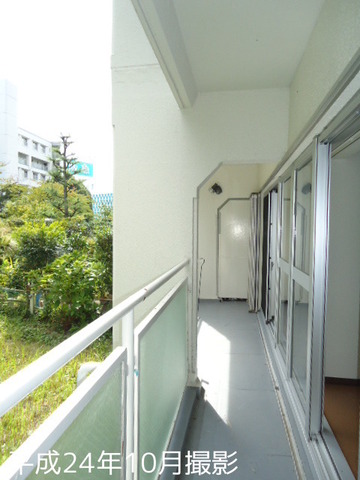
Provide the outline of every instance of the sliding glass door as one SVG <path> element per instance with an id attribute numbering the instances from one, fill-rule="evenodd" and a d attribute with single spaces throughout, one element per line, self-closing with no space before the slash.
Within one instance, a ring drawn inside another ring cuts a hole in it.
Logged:
<path id="1" fill-rule="evenodd" d="M 310 150 L 282 177 L 280 184 L 280 252 L 278 264 L 279 269 L 279 290 L 277 316 L 277 342 L 283 358 L 286 373 L 288 378 L 292 380 L 304 409 L 307 392 L 311 333 L 310 291 L 311 283 L 310 279 L 312 252 L 313 196 L 313 162 Z"/>

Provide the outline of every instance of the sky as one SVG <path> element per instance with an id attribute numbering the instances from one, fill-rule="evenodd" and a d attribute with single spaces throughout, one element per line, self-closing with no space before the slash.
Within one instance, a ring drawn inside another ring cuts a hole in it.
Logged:
<path id="1" fill-rule="evenodd" d="M 111 73 L 110 66 L 111 52 L 112 0 L 0 0 L 0 78 L 7 79 L 17 87 L 17 100 L 18 126 L 51 141 L 58 141 L 60 134 L 70 135 L 73 142 L 72 151 L 79 161 L 94 163 L 95 191 L 99 193 L 112 192 L 112 136 L 111 113 Z"/>

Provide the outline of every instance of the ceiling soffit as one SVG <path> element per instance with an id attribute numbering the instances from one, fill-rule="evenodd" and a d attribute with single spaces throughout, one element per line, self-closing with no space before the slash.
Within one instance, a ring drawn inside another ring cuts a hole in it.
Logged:
<path id="1" fill-rule="evenodd" d="M 323 4 L 325 0 L 243 0 L 239 1 L 229 0 L 131 0 L 180 108 L 191 106 L 199 92 L 289 87 L 291 83 Z"/>

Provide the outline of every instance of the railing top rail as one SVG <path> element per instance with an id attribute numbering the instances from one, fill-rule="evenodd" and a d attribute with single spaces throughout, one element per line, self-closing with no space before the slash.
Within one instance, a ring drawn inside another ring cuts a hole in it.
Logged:
<path id="1" fill-rule="evenodd" d="M 189 264 L 189 260 L 186 259 L 135 293 L 131 295 L 119 304 L 64 341 L 20 371 L 5 381 L 0 384 L 0 418 L 24 398 L 55 373 L 63 366 L 76 356 L 109 329 L 128 312 L 143 301 L 155 291 L 169 280 L 181 270 Z"/>

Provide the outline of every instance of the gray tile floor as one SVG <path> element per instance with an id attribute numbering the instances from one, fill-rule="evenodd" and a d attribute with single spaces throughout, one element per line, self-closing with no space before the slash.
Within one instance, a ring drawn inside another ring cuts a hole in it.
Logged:
<path id="1" fill-rule="evenodd" d="M 260 335 L 256 315 L 248 313 L 248 305 L 244 302 L 201 301 L 200 314 L 201 323 L 199 331 L 198 354 L 198 373 L 205 391 L 204 399 L 200 400 L 194 412 L 184 450 L 190 453 L 183 470 L 182 480 L 198 478 L 202 472 L 202 478 L 219 478 L 275 480 L 289 480 L 297 478 L 294 465 L 266 360 L 264 349 Z M 223 464 L 223 469 L 216 463 L 214 453 L 223 451 L 228 455 L 237 452 Z M 204 452 L 201 460 L 198 452 Z M 236 462 L 230 466 L 230 462 L 235 458 Z M 236 467 L 235 471 L 229 474 Z"/>

